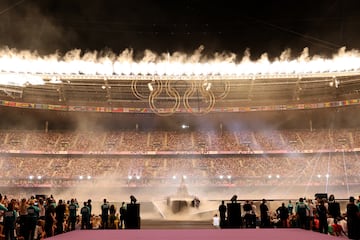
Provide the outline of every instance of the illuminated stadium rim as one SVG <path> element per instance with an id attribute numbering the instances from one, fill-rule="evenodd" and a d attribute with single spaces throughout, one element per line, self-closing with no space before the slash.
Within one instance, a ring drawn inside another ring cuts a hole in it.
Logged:
<path id="1" fill-rule="evenodd" d="M 213 111 L 217 101 L 224 99 L 227 95 L 231 86 L 232 81 L 250 80 L 254 81 L 259 80 L 274 80 L 266 83 L 269 85 L 277 86 L 279 84 L 292 84 L 297 85 L 301 79 L 307 79 L 306 84 L 319 83 L 329 83 L 328 87 L 338 87 L 342 78 L 351 77 L 347 82 L 360 82 L 360 69 L 356 70 L 336 72 L 324 72 L 296 74 L 250 74 L 236 75 L 224 74 L 208 75 L 204 74 L 178 75 L 167 75 L 145 74 L 147 75 L 135 74 L 108 75 L 102 74 L 66 74 L 32 73 L 0 72 L 0 80 L 14 77 L 14 79 L 8 86 L 12 85 L 17 88 L 11 91 L 17 91 L 17 89 L 33 85 L 34 86 L 54 86 L 66 84 L 73 85 L 72 80 L 82 80 L 82 85 L 89 86 L 107 86 L 107 80 L 120 81 L 132 81 L 131 86 L 132 94 L 139 99 L 148 101 L 151 112 L 161 116 L 168 116 L 180 111 L 181 103 L 188 113 L 199 115 L 206 114 Z M 189 99 L 196 91 L 200 91 L 202 99 L 208 104 L 200 108 L 191 106 Z M 172 81 L 178 81 L 180 80 L 189 81 L 190 85 L 182 95 L 169 83 Z M 167 109 L 157 105 L 161 93 L 165 94 L 172 100 L 173 106 Z M 210 81 L 223 81 L 225 85 L 224 91 L 218 95 L 214 95 Z M 136 83 L 144 81 L 150 84 L 149 91 L 145 96 L 138 91 Z M 296 82 L 286 81 L 294 78 Z M 22 83 L 16 83 L 20 79 Z M 100 81 L 104 83 L 95 82 L 95 80 Z M 5 87 L 5 90 L 9 91 L 9 89 Z M 74 86 L 80 83 L 78 82 Z M 157 84 L 156 88 L 154 84 Z"/>
<path id="2" fill-rule="evenodd" d="M 340 77 L 353 76 L 360 75 L 360 71 L 359 70 L 355 71 L 333 72 L 309 73 L 283 74 L 266 74 L 258 73 L 260 74 L 236 75 L 222 75 L 218 74 L 214 75 L 198 75 L 194 74 L 184 75 L 159 75 L 155 74 L 139 75 L 141 74 L 136 75 L 132 74 L 126 75 L 101 75 L 73 74 L 60 74 L 56 73 L 52 74 L 46 74 L 40 73 L 36 74 L 32 73 L 13 73 L 13 74 L 38 76 L 46 79 L 50 79 L 57 76 L 63 79 L 101 79 L 105 78 L 111 80 L 152 80 L 155 76 L 161 80 L 213 80 L 228 80 L 235 79 L 233 80 L 250 79 L 256 78 L 273 79 L 295 78 L 328 77 Z"/>
<path id="3" fill-rule="evenodd" d="M 281 74 L 283 73 L 275 74 L 266 74 L 262 73 L 256 74 L 230 75 L 219 74 L 211 75 L 213 74 L 203 75 L 204 74 L 198 75 L 194 74 L 184 75 L 165 75 L 149 74 L 145 75 L 137 74 L 138 75 L 133 74 L 125 75 L 126 74 L 116 75 L 94 74 L 63 74 L 55 73 L 51 74 L 45 73 L 25 73 L 1 72 L 0 75 L 1 77 L 1 74 L 23 76 L 29 76 L 40 77 L 44 79 L 49 81 L 55 77 L 65 80 L 78 79 L 90 80 L 92 79 L 97 80 L 101 80 L 105 79 L 110 80 L 151 80 L 155 77 L 160 80 L 234 80 L 263 79 L 275 79 L 298 78 L 309 78 L 316 77 L 320 78 L 333 77 L 339 77 L 356 76 L 360 75 L 360 70 L 351 70 L 353 71 L 331 72 L 307 73 Z"/>

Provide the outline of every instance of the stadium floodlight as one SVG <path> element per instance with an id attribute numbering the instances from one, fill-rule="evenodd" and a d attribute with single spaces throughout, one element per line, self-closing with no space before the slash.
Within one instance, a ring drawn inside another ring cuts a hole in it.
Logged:
<path id="1" fill-rule="evenodd" d="M 173 175 L 172 178 L 173 179 L 175 180 L 177 178 L 176 175 Z"/>
<path id="2" fill-rule="evenodd" d="M 129 174 L 128 179 L 131 180 L 132 178 L 131 174 L 130 176 Z"/>
<path id="3" fill-rule="evenodd" d="M 280 176 L 279 173 L 278 175 L 277 173 L 276 178 L 278 178 L 279 180 Z"/>
<path id="4" fill-rule="evenodd" d="M 31 180 L 35 177 L 31 175 L 29 177 L 30 181 Z"/>
<path id="5" fill-rule="evenodd" d="M 316 176 L 319 178 L 321 178 L 321 175 L 319 174 Z"/>
<path id="6" fill-rule="evenodd" d="M 268 175 L 268 178 L 271 179 L 272 177 L 272 175 Z"/>
<path id="7" fill-rule="evenodd" d="M 230 175 L 228 175 L 227 178 L 230 179 L 233 177 Z"/>
<path id="8" fill-rule="evenodd" d="M 329 174 L 324 175 L 327 177 L 325 178 L 329 178 Z"/>
<path id="9" fill-rule="evenodd" d="M 141 177 L 137 175 L 136 178 L 138 181 Z"/>
<path id="10" fill-rule="evenodd" d="M 212 84 L 211 83 L 207 83 L 205 90 L 208 91 L 211 89 Z"/>
<path id="11" fill-rule="evenodd" d="M 187 179 L 187 176 L 185 175 L 183 175 L 183 179 Z"/>
<path id="12" fill-rule="evenodd" d="M 87 177 L 88 181 L 89 180 L 92 178 L 89 174 Z"/>
<path id="13" fill-rule="evenodd" d="M 222 175 L 220 175 L 219 178 L 222 179 L 225 177 Z"/>
<path id="14" fill-rule="evenodd" d="M 83 178 L 83 176 L 79 176 L 79 179 L 82 180 Z"/>
<path id="15" fill-rule="evenodd" d="M 38 175 L 40 176 L 37 176 L 37 179 L 40 180 L 42 179 L 42 176 Z"/>
<path id="16" fill-rule="evenodd" d="M 154 90 L 152 85 L 150 81 L 147 85 L 148 85 L 148 88 L 151 93 L 153 90 Z"/>

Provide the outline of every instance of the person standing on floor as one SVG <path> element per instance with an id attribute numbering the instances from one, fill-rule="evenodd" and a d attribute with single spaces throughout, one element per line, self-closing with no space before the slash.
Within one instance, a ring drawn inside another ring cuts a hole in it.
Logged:
<path id="1" fill-rule="evenodd" d="M 349 199 L 349 203 L 348 203 L 346 208 L 347 210 L 346 214 L 347 218 L 348 236 L 349 239 L 355 239 L 359 240 L 360 238 L 360 216 L 359 209 L 356 205 L 355 202 L 355 198 L 351 196 Z"/>
<path id="2" fill-rule="evenodd" d="M 119 229 L 121 229 L 125 228 L 126 218 L 127 209 L 126 206 L 125 202 L 122 202 L 122 204 L 119 210 L 120 214 L 120 220 Z"/>
<path id="3" fill-rule="evenodd" d="M 328 234 L 328 230 L 327 215 L 327 208 L 325 207 L 325 203 L 324 199 L 321 199 L 318 206 L 317 207 L 317 211 L 319 222 L 319 232 L 322 233 Z"/>
<path id="4" fill-rule="evenodd" d="M 15 240 L 14 232 L 16 224 L 17 214 L 16 210 L 14 208 L 14 202 L 10 202 L 8 205 L 8 209 L 7 207 L 6 211 L 4 206 L 1 210 L 5 210 L 3 222 L 4 228 L 3 232 L 6 240 Z"/>
<path id="5" fill-rule="evenodd" d="M 338 219 L 340 216 L 341 218 L 340 205 L 340 204 L 334 200 L 336 199 L 332 193 L 329 197 L 328 204 L 328 212 L 331 218 Z"/>
<path id="6" fill-rule="evenodd" d="M 296 204 L 296 208 L 295 213 L 296 211 L 298 227 L 305 229 L 306 229 L 306 227 L 307 211 L 309 210 L 308 206 L 304 203 L 304 198 L 299 198 L 299 202 Z"/>
<path id="7" fill-rule="evenodd" d="M 219 206 L 220 222 L 220 228 L 222 228 L 226 227 L 227 223 L 226 225 L 226 214 L 227 208 L 223 199 L 222 202 L 220 206 Z"/>
<path id="8" fill-rule="evenodd" d="M 33 205 L 35 204 L 33 199 L 29 201 L 29 206 L 27 209 L 27 213 L 25 222 L 25 226 L 24 239 L 34 239 L 35 230 L 37 223 L 37 222 L 39 215 L 40 210 L 37 206 Z"/>
<path id="9" fill-rule="evenodd" d="M 284 201 L 281 206 L 276 210 L 277 215 L 280 217 L 281 225 L 281 227 L 286 228 L 288 227 L 288 222 L 289 214 L 287 206 L 286 208 Z"/>
<path id="10" fill-rule="evenodd" d="M 262 228 L 265 228 L 270 227 L 270 219 L 268 206 L 266 205 L 266 201 L 267 200 L 263 199 L 261 204 L 260 205 L 260 217 L 261 223 L 260 223 Z"/>
<path id="11" fill-rule="evenodd" d="M 101 206 L 101 211 L 102 229 L 108 229 L 109 212 L 110 207 L 106 199 L 105 200 L 104 198 L 103 203 Z"/>
<path id="12" fill-rule="evenodd" d="M 64 201 L 60 199 L 58 202 L 58 204 L 55 209 L 56 215 L 56 226 L 55 235 L 60 234 L 62 234 L 64 231 L 64 225 L 65 215 L 66 205 L 62 202 Z"/>
<path id="13" fill-rule="evenodd" d="M 90 229 L 90 209 L 87 205 L 87 202 L 85 202 L 84 201 L 83 206 L 80 211 L 81 215 L 81 229 Z"/>
<path id="14" fill-rule="evenodd" d="M 71 199 L 69 206 L 69 223 L 70 227 L 69 225 L 71 231 L 75 230 L 75 226 L 77 217 L 77 209 L 79 208 L 78 203 L 74 200 L 76 199 Z"/>

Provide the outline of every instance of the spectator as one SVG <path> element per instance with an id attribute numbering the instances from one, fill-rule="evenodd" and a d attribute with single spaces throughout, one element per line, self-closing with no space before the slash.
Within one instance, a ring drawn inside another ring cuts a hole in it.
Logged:
<path id="1" fill-rule="evenodd" d="M 360 239 L 360 221 L 359 210 L 357 206 L 355 204 L 355 198 L 351 196 L 349 199 L 349 203 L 347 205 L 347 213 L 346 211 L 347 219 L 348 235 L 349 239 Z"/>
<path id="2" fill-rule="evenodd" d="M 102 224 L 101 222 L 102 229 L 108 229 L 109 225 L 108 226 L 109 216 L 109 211 L 110 207 L 106 199 L 105 200 L 104 198 L 103 203 L 101 206 L 101 220 Z"/>

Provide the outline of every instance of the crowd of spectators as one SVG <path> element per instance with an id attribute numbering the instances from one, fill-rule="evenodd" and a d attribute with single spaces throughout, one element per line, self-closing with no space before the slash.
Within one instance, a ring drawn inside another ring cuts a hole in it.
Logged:
<path id="1" fill-rule="evenodd" d="M 315 199 L 305 198 L 301 197 L 297 200 L 293 202 L 291 200 L 285 201 L 277 201 L 270 204 L 266 199 L 262 199 L 257 205 L 254 201 L 248 200 L 239 203 L 236 199 L 226 205 L 223 200 L 218 209 L 220 217 L 217 214 L 213 217 L 218 219 L 213 221 L 221 228 L 254 228 L 258 227 L 263 228 L 301 228 L 335 236 L 340 236 L 352 239 L 360 239 L 360 233 L 359 229 L 360 219 L 360 201 L 356 199 L 351 195 L 346 202 L 342 202 L 343 208 L 332 193 L 329 196 L 315 195 Z M 226 209 L 232 204 L 236 204 L 240 206 L 240 213 Z M 235 215 L 240 214 L 238 222 L 232 221 L 228 215 Z"/>
<path id="2" fill-rule="evenodd" d="M 100 207 L 90 199 L 80 203 L 75 197 L 68 200 L 60 199 L 56 200 L 53 195 L 48 196 L 44 195 L 33 195 L 29 197 L 23 195 L 19 198 L 12 195 L 4 195 L 0 194 L 0 239 L 23 240 L 41 240 L 65 233 L 70 231 L 86 229 L 125 229 L 130 228 L 127 219 L 127 211 L 125 202 L 120 206 L 116 206 L 115 203 L 110 204 L 105 198 L 103 203 Z"/>
<path id="3" fill-rule="evenodd" d="M 305 150 L 310 151 L 326 150 L 347 151 L 355 149 L 360 147 L 360 131 L 357 129 L 327 129 L 303 130 L 274 130 L 254 131 L 244 130 L 192 131 L 188 130 L 180 131 L 130 131 L 130 130 L 115 132 L 65 132 L 51 131 L 47 132 L 41 131 L 0 131 L 0 146 L 3 151 L 15 150 L 28 151 L 55 152 L 63 151 L 94 152 L 102 152 L 127 151 L 133 152 L 156 151 L 184 151 L 206 152 L 209 151 L 261 151 L 265 152 L 272 151 L 285 151 L 296 152 Z"/>
<path id="4" fill-rule="evenodd" d="M 202 183 L 206 179 L 208 183 L 219 184 L 228 184 L 241 185 L 245 182 L 259 185 L 274 184 L 280 185 L 291 184 L 318 185 L 316 184 L 337 185 L 359 184 L 360 161 L 357 153 L 326 153 L 324 154 L 262 155 L 239 155 L 191 156 L 176 155 L 168 156 L 144 156 L 132 155 L 120 156 L 88 155 L 76 156 L 40 155 L 0 156 L 0 163 L 3 173 L 0 177 L 0 185 L 6 185 L 11 181 L 21 184 L 25 182 L 32 183 L 52 184 L 56 181 L 68 182 L 86 179 L 93 180 L 109 177 L 115 177 L 122 180 L 125 185 L 135 181 L 138 184 L 154 184 L 171 178 L 185 176 L 195 183 Z"/>
<path id="5" fill-rule="evenodd" d="M 80 202 L 75 194 L 68 199 L 57 198 L 53 195 L 23 195 L 17 196 L 0 194 L 0 237 L 4 239 L 16 239 L 20 240 L 31 239 L 41 240 L 75 230 L 110 229 L 117 230 L 133 228 L 130 225 L 129 205 L 137 203 L 137 199 L 131 194 L 129 202 L 109 201 L 105 198 L 97 199 L 86 198 Z M 336 199 L 334 194 L 328 196 L 316 195 L 314 199 L 300 197 L 295 201 L 288 200 L 284 201 L 250 200 L 237 200 L 237 194 L 230 200 L 222 200 L 218 209 L 220 218 L 217 214 L 213 218 L 218 218 L 216 227 L 227 228 L 301 228 L 305 230 L 315 231 L 326 234 L 345 237 L 351 239 L 359 239 L 360 235 L 359 227 L 360 219 L 360 195 L 357 200 L 352 196 L 341 202 Z M 232 204 L 238 204 L 240 209 L 234 210 L 226 209 Z M 230 218 L 230 213 L 233 217 L 239 215 L 239 222 L 234 223 Z"/>
<path id="6" fill-rule="evenodd" d="M 51 131 L 47 132 L 33 131 L 0 131 L 0 149 L 4 152 L 0 157 L 0 165 L 4 171 L 0 178 L 0 184 L 33 184 L 34 182 L 44 184 L 72 183 L 84 179 L 100 179 L 106 176 L 113 176 L 123 180 L 123 184 L 142 184 L 167 183 L 169 179 L 184 176 L 199 184 L 230 184 L 234 185 L 249 184 L 313 184 L 340 185 L 359 184 L 360 161 L 357 150 L 360 146 L 360 131 L 356 129 L 285 130 L 250 131 L 246 130 L 230 131 L 226 130 L 212 131 L 191 131 L 186 129 L 182 131 L 151 131 L 87 132 Z M 155 154 L 162 151 L 167 154 Z"/>
<path id="7" fill-rule="evenodd" d="M 252 131 L 244 130 L 191 131 L 187 129 L 183 131 L 132 131 L 106 132 L 14 131 L 0 131 L 0 166 L 2 170 L 0 177 L 0 186 L 73 186 L 82 181 L 91 181 L 95 184 L 103 179 L 117 179 L 116 183 L 125 186 L 153 186 L 159 184 L 168 185 L 176 178 L 187 178 L 187 182 L 193 185 L 238 186 L 278 186 L 315 185 L 338 186 L 360 185 L 360 162 L 358 150 L 360 146 L 360 131 L 356 129 L 285 130 Z M 278 224 L 279 213 L 273 211 L 268 213 L 270 222 L 274 225 Z M 287 218 L 286 225 L 296 224 L 295 213 Z M 14 207 L 20 209 L 20 200 L 15 200 Z M 8 206 L 10 201 L 2 201 L 3 206 Z M 24 199 L 29 204 L 35 199 Z M 164 154 L 155 154 L 162 151 Z M 64 230 L 69 226 L 64 225 Z"/>

